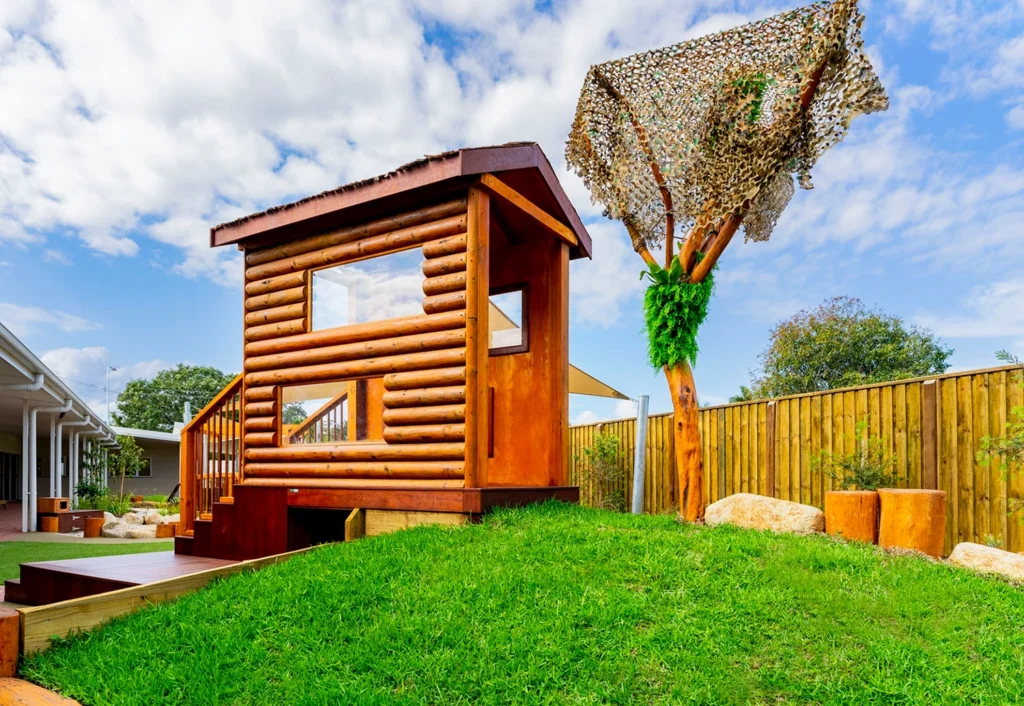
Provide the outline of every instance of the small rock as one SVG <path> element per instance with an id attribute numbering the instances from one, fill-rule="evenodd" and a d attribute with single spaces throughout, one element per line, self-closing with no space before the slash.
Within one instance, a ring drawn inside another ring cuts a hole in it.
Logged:
<path id="1" fill-rule="evenodd" d="M 155 525 L 162 524 L 164 521 L 163 517 L 156 510 L 152 509 L 146 512 L 144 516 L 144 523 L 147 525 Z"/>
<path id="2" fill-rule="evenodd" d="M 126 531 L 123 537 L 130 539 L 136 539 L 155 538 L 156 534 L 156 525 L 136 525 Z"/>
<path id="3" fill-rule="evenodd" d="M 104 526 L 112 522 L 120 522 L 120 518 L 113 514 L 105 511 L 103 514 L 104 522 Z"/>
<path id="4" fill-rule="evenodd" d="M 133 512 L 129 512 L 124 515 L 122 519 L 125 523 L 130 524 L 143 524 L 144 521 L 142 516 L 138 514 Z"/>
<path id="5" fill-rule="evenodd" d="M 997 548 L 969 542 L 963 542 L 956 545 L 949 557 L 950 563 L 984 573 L 991 573 L 998 574 L 1015 581 L 1024 582 L 1024 556 Z"/>
<path id="6" fill-rule="evenodd" d="M 121 522 L 109 523 L 102 528 L 101 536 L 107 538 L 125 538 L 128 528 L 127 524 Z"/>
<path id="7" fill-rule="evenodd" d="M 729 496 L 706 507 L 705 523 L 710 526 L 729 524 L 745 528 L 802 534 L 816 533 L 824 531 L 824 513 L 817 508 L 793 502 L 746 493 L 742 493 Z"/>

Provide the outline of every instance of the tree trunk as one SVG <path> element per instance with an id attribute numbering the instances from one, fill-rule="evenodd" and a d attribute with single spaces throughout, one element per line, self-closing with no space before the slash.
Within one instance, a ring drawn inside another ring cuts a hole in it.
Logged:
<path id="1" fill-rule="evenodd" d="M 688 362 L 684 362 L 665 368 L 674 410 L 674 441 L 677 471 L 679 476 L 679 500 L 680 514 L 689 522 L 698 521 L 704 514 L 703 483 L 703 467 L 698 424 L 698 403 L 692 371 Z"/>

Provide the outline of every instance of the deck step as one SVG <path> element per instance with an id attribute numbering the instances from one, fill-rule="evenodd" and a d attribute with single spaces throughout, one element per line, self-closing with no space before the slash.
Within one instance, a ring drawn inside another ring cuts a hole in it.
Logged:
<path id="1" fill-rule="evenodd" d="M 27 590 L 21 583 L 21 579 L 9 579 L 4 582 L 4 601 L 14 603 L 27 604 Z"/>
<path id="2" fill-rule="evenodd" d="M 194 540 L 193 536 L 185 535 L 177 535 L 174 539 L 174 551 L 176 554 L 189 556 L 194 555 Z"/>

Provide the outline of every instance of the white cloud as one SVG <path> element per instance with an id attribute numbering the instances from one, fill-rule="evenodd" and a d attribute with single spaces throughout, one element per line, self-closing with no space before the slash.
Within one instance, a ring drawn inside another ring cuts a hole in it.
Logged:
<path id="1" fill-rule="evenodd" d="M 0 322 L 12 331 L 18 338 L 23 338 L 34 332 L 41 327 L 55 327 L 66 333 L 72 333 L 97 329 L 100 325 L 82 317 L 57 310 L 31 306 L 24 306 L 6 302 L 0 302 Z"/>
<path id="2" fill-rule="evenodd" d="M 637 414 L 637 402 L 633 400 L 617 400 L 609 412 L 605 413 L 599 413 L 592 410 L 584 410 L 578 413 L 571 421 L 571 426 L 588 425 L 606 421 L 630 418 L 635 418 Z"/>
<path id="3" fill-rule="evenodd" d="M 44 248 L 43 253 L 44 262 L 66 265 L 71 265 L 72 263 L 69 257 L 61 251 L 51 248 Z"/>
<path id="4" fill-rule="evenodd" d="M 940 335 L 951 338 L 996 338 L 1010 336 L 1024 336 L 1024 276 L 975 287 L 961 302 L 962 313 L 937 315 L 921 314 L 916 319 L 917 323 L 937 331 Z"/>

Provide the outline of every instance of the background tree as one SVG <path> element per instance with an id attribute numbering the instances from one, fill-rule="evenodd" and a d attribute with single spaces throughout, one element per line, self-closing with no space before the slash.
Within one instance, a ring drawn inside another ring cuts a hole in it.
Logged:
<path id="1" fill-rule="evenodd" d="M 760 357 L 762 367 L 754 382 L 754 391 L 758 397 L 776 397 L 944 373 L 949 367 L 948 359 L 953 352 L 929 330 L 905 325 L 901 318 L 865 306 L 858 298 L 838 297 L 827 300 L 811 312 L 804 310 L 777 325 L 772 331 L 769 345 Z"/>
<path id="2" fill-rule="evenodd" d="M 1024 364 L 1024 360 L 1005 349 L 998 350 L 995 355 L 998 360 L 1008 365 L 1019 365 Z"/>
<path id="3" fill-rule="evenodd" d="M 134 438 L 130 436 L 118 436 L 119 449 L 110 456 L 111 466 L 115 474 L 120 475 L 120 496 L 124 497 L 124 480 L 126 476 L 135 476 L 144 466 L 141 449 L 137 444 Z"/>
<path id="4" fill-rule="evenodd" d="M 741 384 L 739 393 L 733 395 L 729 398 L 729 402 L 732 403 L 751 401 L 755 399 L 754 394 L 750 387 Z"/>
<path id="5" fill-rule="evenodd" d="M 162 371 L 151 379 L 136 379 L 129 382 L 117 398 L 118 410 L 112 414 L 113 422 L 120 426 L 166 432 L 172 431 L 174 423 L 182 420 L 185 401 L 189 401 L 194 414 L 203 408 L 234 378 L 233 374 L 225 373 L 213 367 L 179 364 L 174 368 Z"/>
<path id="6" fill-rule="evenodd" d="M 301 424 L 308 416 L 302 404 L 298 402 L 293 402 L 284 405 L 282 411 L 282 424 L 294 425 Z"/>

